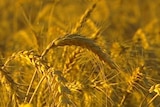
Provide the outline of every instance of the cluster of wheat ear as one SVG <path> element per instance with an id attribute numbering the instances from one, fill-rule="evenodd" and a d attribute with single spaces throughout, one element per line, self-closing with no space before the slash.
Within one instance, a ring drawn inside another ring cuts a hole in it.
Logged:
<path id="1" fill-rule="evenodd" d="M 12 37 L 3 37 L 4 41 L 2 41 L 8 48 L 3 49 L 0 42 L 0 107 L 159 107 L 160 105 L 160 73 L 159 58 L 160 51 L 157 49 L 160 48 L 159 20 L 157 17 L 148 24 L 148 22 L 141 27 L 138 24 L 141 16 L 139 11 L 143 11 L 144 7 L 148 6 L 149 0 L 140 7 L 139 6 L 140 1 L 136 0 L 130 0 L 134 4 L 132 8 L 128 7 L 128 8 L 123 7 L 128 1 L 117 0 L 112 2 L 108 0 L 80 0 L 74 1 L 68 0 L 64 1 L 56 0 L 43 1 L 36 0 L 33 2 L 30 0 L 19 0 L 15 3 L 11 2 L 15 5 L 5 10 L 12 15 L 14 6 L 18 12 L 14 16 L 13 20 L 14 30 L 9 33 L 14 32 Z M 69 16 L 73 21 L 70 20 L 66 28 L 65 24 L 67 18 L 65 6 L 68 5 Z M 75 5 L 83 8 L 75 12 L 77 19 L 72 16 Z M 98 23 L 102 16 L 97 13 L 106 13 L 104 17 L 107 22 L 105 21 Z M 10 2 L 4 2 L 0 1 L 0 6 L 4 9 Z M 5 20 L 0 27 L 5 29 L 8 26 Z M 157 6 L 150 6 L 151 10 Z M 83 6 L 77 4 L 83 2 Z M 10 16 L 4 15 L 5 19 Z M 31 12 L 30 7 L 34 7 Z M 3 35 L 9 35 L 7 32 Z M 61 12 L 63 9 L 63 16 Z M 63 21 L 64 16 L 66 20 Z M 145 16 L 147 14 L 141 14 Z M 23 21 L 21 18 L 23 15 Z M 129 26 L 131 24 L 133 28 Z M 26 25 L 22 24 L 25 22 Z M 5 42 L 10 40 L 10 42 Z"/>

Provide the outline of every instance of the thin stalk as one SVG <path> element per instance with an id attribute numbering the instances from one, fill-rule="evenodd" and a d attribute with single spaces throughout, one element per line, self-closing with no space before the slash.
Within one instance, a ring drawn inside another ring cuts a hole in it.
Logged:
<path id="1" fill-rule="evenodd" d="M 32 85 L 36 75 L 37 71 L 36 69 L 33 75 L 28 88 L 25 96 L 24 103 L 26 102 L 30 91 Z"/>

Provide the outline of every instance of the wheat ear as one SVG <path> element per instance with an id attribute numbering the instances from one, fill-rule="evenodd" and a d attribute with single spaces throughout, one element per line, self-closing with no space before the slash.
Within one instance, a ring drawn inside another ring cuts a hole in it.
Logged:
<path id="1" fill-rule="evenodd" d="M 142 81 L 143 77 L 144 76 L 142 72 L 144 71 L 144 66 L 140 66 L 142 67 L 137 67 L 133 72 L 129 80 L 128 81 L 128 86 L 126 91 L 125 94 L 124 94 L 122 99 L 119 105 L 121 107 L 124 103 L 128 97 L 134 90 L 136 88 L 136 84 L 137 85 Z"/>
<path id="2" fill-rule="evenodd" d="M 85 48 L 89 50 L 98 56 L 101 61 L 103 61 L 108 64 L 110 68 L 115 69 L 118 71 L 120 71 L 119 66 L 113 62 L 109 55 L 103 52 L 99 46 L 95 44 L 96 43 L 92 40 L 80 35 L 76 34 L 72 34 L 65 36 L 57 39 L 57 40 L 52 41 L 47 47 L 41 55 L 42 58 L 52 47 L 62 46 L 66 46 L 66 45 L 70 46 L 74 45 L 75 46 L 79 46 L 83 48 Z"/>
<path id="3" fill-rule="evenodd" d="M 90 15 L 93 11 L 96 6 L 96 3 L 93 3 L 91 7 L 86 10 L 85 13 L 81 16 L 80 20 L 76 25 L 74 29 L 73 28 L 72 33 L 77 33 L 77 31 L 79 31 L 82 27 L 83 25 L 87 20 Z"/>

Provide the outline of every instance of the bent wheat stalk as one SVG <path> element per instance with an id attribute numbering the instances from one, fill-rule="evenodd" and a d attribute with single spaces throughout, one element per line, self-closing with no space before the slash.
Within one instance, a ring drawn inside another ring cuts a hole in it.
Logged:
<path id="1" fill-rule="evenodd" d="M 65 36 L 57 39 L 51 42 L 44 51 L 41 55 L 42 58 L 51 48 L 59 46 L 64 46 L 68 45 L 69 46 L 73 45 L 75 46 L 79 46 L 83 48 L 85 48 L 89 50 L 98 56 L 100 60 L 101 60 L 108 64 L 110 68 L 115 69 L 118 71 L 120 71 L 119 67 L 113 62 L 109 55 L 103 52 L 99 46 L 95 44 L 95 42 L 91 39 L 85 37 L 77 34 L 72 34 Z"/>

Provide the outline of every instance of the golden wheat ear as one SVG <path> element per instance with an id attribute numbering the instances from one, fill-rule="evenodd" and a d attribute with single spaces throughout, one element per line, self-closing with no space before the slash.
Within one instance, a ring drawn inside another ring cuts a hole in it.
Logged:
<path id="1" fill-rule="evenodd" d="M 51 42 L 44 51 L 41 55 L 42 58 L 52 47 L 63 46 L 72 46 L 72 45 L 81 47 L 89 50 L 99 57 L 100 60 L 108 64 L 110 68 L 115 69 L 118 71 L 120 71 L 119 66 L 114 63 L 108 54 L 103 52 L 99 46 L 97 45 L 96 44 L 93 40 L 77 34 L 69 34 L 69 35 L 59 38 Z"/>
<path id="2" fill-rule="evenodd" d="M 91 7 L 89 7 L 81 17 L 79 22 L 75 24 L 77 25 L 75 27 L 72 31 L 72 33 L 75 33 L 81 29 L 83 25 L 88 19 L 95 8 L 97 3 L 96 1 L 95 3 L 93 3 Z"/>

